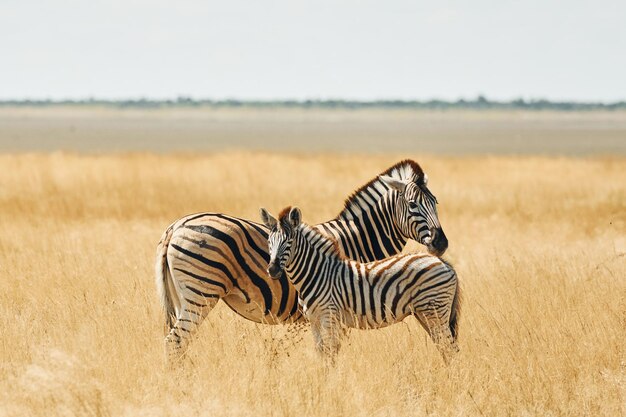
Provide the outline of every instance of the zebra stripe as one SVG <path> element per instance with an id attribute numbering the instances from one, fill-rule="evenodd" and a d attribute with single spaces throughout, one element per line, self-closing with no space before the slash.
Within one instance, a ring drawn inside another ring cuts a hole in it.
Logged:
<path id="1" fill-rule="evenodd" d="M 268 271 L 272 277 L 279 277 L 284 272 L 299 294 L 304 313 L 311 323 L 318 350 L 334 356 L 339 349 L 342 336 L 348 328 L 372 329 L 384 327 L 401 321 L 409 315 L 415 316 L 427 331 L 447 362 L 451 354 L 458 351 L 457 340 L 460 309 L 458 278 L 453 268 L 436 256 L 425 254 L 396 255 L 383 260 L 363 263 L 345 258 L 341 253 L 335 241 L 302 222 L 300 209 L 288 207 L 275 219 L 266 210 L 262 209 L 261 216 L 269 229 L 268 246 L 270 257 Z"/>
<path id="2" fill-rule="evenodd" d="M 219 213 L 199 213 L 181 218 L 166 229 L 158 245 L 155 270 L 157 288 L 166 317 L 166 348 L 170 357 L 179 356 L 202 321 L 219 300 L 223 300 L 233 311 L 252 321 L 270 324 L 304 322 L 295 289 L 286 277 L 275 280 L 269 279 L 266 270 L 269 259 L 267 248 L 268 229 L 263 225 L 247 220 Z M 364 262 L 382 259 L 400 252 L 410 237 L 423 243 L 433 251 L 445 251 L 448 243 L 439 224 L 434 199 L 426 194 L 426 175 L 415 161 L 407 160 L 394 165 L 353 193 L 346 201 L 344 209 L 336 218 L 314 227 L 320 232 L 332 237 L 339 242 L 340 250 L 350 258 Z M 443 236 L 436 243 L 432 236 Z"/>

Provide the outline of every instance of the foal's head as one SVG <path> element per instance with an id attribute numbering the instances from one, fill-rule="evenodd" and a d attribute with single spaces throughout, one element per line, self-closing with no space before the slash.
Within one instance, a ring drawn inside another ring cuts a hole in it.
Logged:
<path id="1" fill-rule="evenodd" d="M 270 259 L 267 272 L 272 278 L 277 279 L 282 275 L 285 267 L 291 258 L 292 246 L 296 230 L 301 223 L 301 211 L 296 207 L 286 207 L 279 215 L 278 219 L 274 218 L 266 209 L 261 208 L 260 212 L 262 221 L 270 230 L 268 240 Z"/>

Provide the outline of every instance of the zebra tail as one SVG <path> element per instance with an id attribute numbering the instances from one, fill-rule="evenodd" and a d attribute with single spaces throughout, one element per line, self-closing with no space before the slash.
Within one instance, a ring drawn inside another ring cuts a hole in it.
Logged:
<path id="1" fill-rule="evenodd" d="M 461 309 L 462 299 L 461 288 L 457 279 L 457 284 L 455 294 L 453 299 L 451 315 L 450 316 L 449 327 L 453 337 L 454 342 L 458 339 L 458 331 L 459 321 L 461 313 Z"/>
<path id="2" fill-rule="evenodd" d="M 169 265 L 167 259 L 167 252 L 173 232 L 173 226 L 171 224 L 163 234 L 157 247 L 157 251 L 155 269 L 155 278 L 157 291 L 160 301 L 161 307 L 165 315 L 164 330 L 166 336 L 173 326 L 177 316 L 178 305 L 177 304 L 178 299 L 170 271 Z"/>

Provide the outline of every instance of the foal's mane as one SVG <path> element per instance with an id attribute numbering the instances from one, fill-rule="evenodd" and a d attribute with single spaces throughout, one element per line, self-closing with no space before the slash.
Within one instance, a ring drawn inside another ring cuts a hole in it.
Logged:
<path id="1" fill-rule="evenodd" d="M 311 235 L 317 236 L 319 238 L 312 243 L 316 248 L 323 249 L 330 248 L 330 253 L 335 255 L 341 259 L 346 259 L 339 247 L 338 243 L 335 239 L 320 232 L 308 224 L 303 222 L 301 225 L 304 229 L 304 233 L 308 240 L 310 240 Z M 283 226 L 289 224 L 288 216 L 292 206 L 288 206 L 279 213 L 278 220 Z"/>
<path id="2" fill-rule="evenodd" d="M 386 175 L 398 179 L 416 181 L 418 184 L 424 180 L 424 172 L 417 162 L 413 160 L 407 159 L 397 163 L 375 177 L 367 183 L 352 193 L 345 201 L 344 208 L 337 217 L 346 220 L 352 220 L 362 212 L 365 207 L 370 207 L 376 204 L 385 193 L 391 188 L 378 177 L 381 175 Z"/>

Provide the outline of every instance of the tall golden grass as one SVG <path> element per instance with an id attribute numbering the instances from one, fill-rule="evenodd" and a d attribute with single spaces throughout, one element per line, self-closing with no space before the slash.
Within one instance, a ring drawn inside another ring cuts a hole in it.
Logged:
<path id="1" fill-rule="evenodd" d="M 255 416 L 301 416 L 625 415 L 626 361 L 624 350 L 626 335 L 626 160 L 616 157 L 580 159 L 532 157 L 438 157 L 419 155 L 356 156 L 272 154 L 229 152 L 199 155 L 164 155 L 142 154 L 89 156 L 59 153 L 0 155 L 0 415 Z M 291 203 L 301 207 L 307 222 L 319 222 L 335 216 L 349 192 L 404 156 L 418 160 L 431 178 L 431 188 L 440 201 L 440 218 L 451 243 L 446 257 L 456 266 L 465 294 L 460 333 L 461 354 L 454 366 L 446 368 L 433 345 L 414 319 L 381 331 L 352 331 L 333 368 L 325 371 L 314 352 L 310 332 L 291 332 L 288 327 L 260 325 L 245 321 L 221 304 L 205 321 L 182 369 L 169 372 L 163 364 L 162 318 L 154 288 L 153 269 L 155 245 L 165 227 L 180 216 L 197 211 L 219 211 L 257 220 L 260 205 L 275 211 Z"/>

